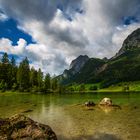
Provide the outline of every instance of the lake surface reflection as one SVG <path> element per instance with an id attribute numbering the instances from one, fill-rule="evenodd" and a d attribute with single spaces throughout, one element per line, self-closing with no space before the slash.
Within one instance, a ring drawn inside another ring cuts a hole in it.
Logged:
<path id="1" fill-rule="evenodd" d="M 139 136 L 140 128 L 140 93 L 128 93 L 130 94 L 122 93 L 116 93 L 112 94 L 108 93 L 85 93 L 81 94 L 75 93 L 77 94 L 63 94 L 65 95 L 59 94 L 42 95 L 28 94 L 18 94 L 0 95 L 0 117 L 9 117 L 14 114 L 26 112 L 25 115 L 30 117 L 36 121 L 46 124 L 50 125 L 56 134 L 59 140 L 140 140 L 140 134 Z M 121 109 L 117 109 L 107 112 L 104 111 L 97 107 L 89 110 L 81 104 L 89 100 L 93 101 L 97 104 L 103 97 L 110 97 L 113 101 L 113 103 L 121 106 Z M 27 110 L 33 110 L 29 112 Z"/>

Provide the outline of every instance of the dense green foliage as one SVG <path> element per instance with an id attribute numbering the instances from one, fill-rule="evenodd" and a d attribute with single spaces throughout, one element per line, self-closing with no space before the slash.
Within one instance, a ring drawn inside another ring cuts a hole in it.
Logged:
<path id="1" fill-rule="evenodd" d="M 46 74 L 44 82 L 44 88 L 46 92 L 50 90 L 51 88 L 51 78 L 49 74 Z"/>
<path id="2" fill-rule="evenodd" d="M 84 83 L 93 83 L 93 77 L 95 77 L 97 73 L 99 68 L 106 63 L 104 62 L 106 61 L 96 58 L 92 58 L 90 59 L 85 63 L 84 68 L 83 66 L 79 73 L 77 73 L 74 75 L 69 75 L 69 77 L 60 81 L 62 81 L 62 84 L 77 83 L 81 84 Z M 98 79 L 96 79 L 95 82 L 98 82 Z"/>
<path id="3" fill-rule="evenodd" d="M 80 71 L 80 73 L 77 73 L 74 79 L 76 82 L 83 83 L 90 83 L 94 82 L 92 80 L 93 78 L 91 77 L 95 77 L 98 72 L 99 68 L 106 63 L 105 62 L 105 61 L 100 59 L 94 58 L 92 58 L 88 60 L 84 66 Z M 98 80 L 98 79 L 96 79 L 95 81 L 97 84 Z"/>
<path id="4" fill-rule="evenodd" d="M 9 58 L 7 54 L 8 53 L 4 53 L 1 60 L 0 65 L 0 90 L 4 91 L 9 90 L 14 90 L 12 91 L 18 90 L 23 92 L 24 91 L 41 92 L 51 92 L 59 90 L 58 82 L 57 79 L 53 78 L 51 78 L 49 74 L 44 75 L 40 68 L 38 71 L 37 69 L 36 71 L 34 67 L 30 68 L 29 61 L 27 57 L 20 62 L 19 66 L 17 66 L 14 58 L 13 56 L 10 60 Z"/>
<path id="5" fill-rule="evenodd" d="M 97 78 L 102 82 L 102 87 L 107 87 L 113 84 L 121 82 L 135 81 L 139 81 L 140 79 L 140 50 L 130 50 L 132 51 L 127 51 L 123 54 L 117 58 L 109 61 L 107 64 L 107 68 L 96 77 Z"/>

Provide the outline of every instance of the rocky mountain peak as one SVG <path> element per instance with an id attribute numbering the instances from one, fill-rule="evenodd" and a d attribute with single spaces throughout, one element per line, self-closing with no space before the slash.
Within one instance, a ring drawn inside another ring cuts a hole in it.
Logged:
<path id="1" fill-rule="evenodd" d="M 124 41 L 122 47 L 116 55 L 117 56 L 119 56 L 125 52 L 129 50 L 133 50 L 138 49 L 140 48 L 140 28 L 138 28 L 138 29 L 132 32 Z"/>
<path id="2" fill-rule="evenodd" d="M 76 59 L 71 62 L 69 70 L 72 70 L 73 71 L 73 75 L 74 74 L 80 71 L 80 70 L 85 64 L 89 59 L 90 58 L 86 55 L 80 55 L 80 56 L 76 58 Z"/>

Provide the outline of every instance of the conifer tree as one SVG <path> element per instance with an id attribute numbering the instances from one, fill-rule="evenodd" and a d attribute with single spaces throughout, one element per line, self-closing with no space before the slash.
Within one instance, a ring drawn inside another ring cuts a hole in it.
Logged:
<path id="1" fill-rule="evenodd" d="M 31 88 L 37 87 L 38 85 L 38 72 L 34 69 L 36 68 L 32 67 L 30 73 L 30 84 Z"/>
<path id="2" fill-rule="evenodd" d="M 52 81 L 52 90 L 57 90 L 58 88 L 58 82 L 56 78 L 53 78 Z"/>
<path id="3" fill-rule="evenodd" d="M 0 79 L 3 81 L 4 85 L 7 85 L 7 89 L 11 88 L 10 87 L 11 81 L 10 68 L 10 64 L 9 60 L 8 55 L 7 53 L 4 53 L 2 57 L 2 61 L 1 59 L 2 62 L 0 72 Z"/>
<path id="4" fill-rule="evenodd" d="M 4 53 L 2 59 L 2 64 L 9 64 L 9 60 L 8 55 L 7 53 Z"/>
<path id="5" fill-rule="evenodd" d="M 41 91 L 42 91 L 43 87 L 43 74 L 40 68 L 39 67 L 38 73 L 38 77 L 37 75 L 38 81 L 38 90 Z"/>
<path id="6" fill-rule="evenodd" d="M 45 92 L 49 91 L 51 87 L 51 81 L 50 74 L 46 74 L 44 82 L 44 88 Z"/>
<path id="7" fill-rule="evenodd" d="M 10 76 L 11 74 L 11 81 L 10 79 L 11 83 L 11 87 L 15 89 L 16 89 L 17 85 L 17 78 L 16 80 L 17 70 L 16 61 L 14 57 L 12 56 L 10 63 L 11 65 Z"/>
<path id="8" fill-rule="evenodd" d="M 18 69 L 17 78 L 17 83 L 18 81 L 19 88 L 21 91 L 28 90 L 30 86 L 29 82 L 30 84 L 30 74 L 29 76 L 30 72 L 29 63 L 27 56 L 20 64 Z"/>

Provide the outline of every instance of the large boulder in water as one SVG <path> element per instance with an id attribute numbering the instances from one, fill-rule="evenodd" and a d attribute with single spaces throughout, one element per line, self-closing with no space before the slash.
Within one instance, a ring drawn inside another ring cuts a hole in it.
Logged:
<path id="1" fill-rule="evenodd" d="M 112 100 L 109 98 L 105 98 L 101 100 L 99 104 L 100 105 L 108 106 L 112 106 Z"/>
<path id="2" fill-rule="evenodd" d="M 105 98 L 101 100 L 99 104 L 100 109 L 101 109 L 105 112 L 107 113 L 113 110 L 117 110 L 122 108 L 118 105 L 115 105 L 113 104 L 111 99 L 109 98 Z"/>
<path id="3" fill-rule="evenodd" d="M 0 140 L 36 140 L 57 140 L 57 138 L 55 134 L 52 130 L 48 125 L 44 125 L 36 122 L 29 118 L 24 116 L 25 115 L 17 115 L 7 119 L 0 119 Z"/>

